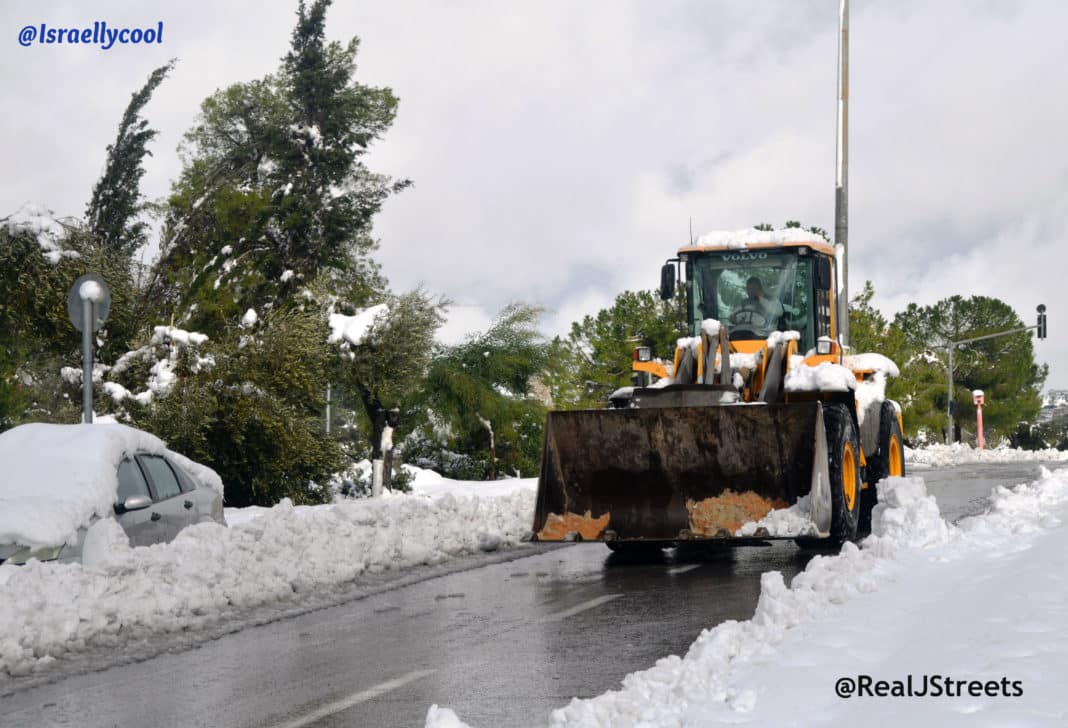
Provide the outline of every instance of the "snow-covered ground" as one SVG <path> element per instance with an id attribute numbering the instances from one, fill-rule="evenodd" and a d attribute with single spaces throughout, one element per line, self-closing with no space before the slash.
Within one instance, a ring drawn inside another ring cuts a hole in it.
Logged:
<path id="1" fill-rule="evenodd" d="M 226 509 L 229 528 L 214 523 L 189 526 L 171 543 L 132 549 L 117 522 L 109 519 L 96 522 L 87 534 L 83 565 L 31 562 L 24 566 L 0 565 L 0 674 L 21 675 L 42 669 L 66 653 L 106 646 L 117 648 L 155 635 L 197 630 L 237 618 L 261 605 L 299 601 L 307 595 L 345 586 L 363 574 L 443 562 L 451 557 L 515 545 L 531 527 L 536 480 L 512 480 L 494 484 L 462 483 L 424 472 L 416 477 L 413 494 L 343 502 L 333 506 L 295 507 L 286 502 L 269 509 Z"/>
<path id="2" fill-rule="evenodd" d="M 1026 450 L 1003 447 L 979 450 L 963 443 L 955 443 L 951 445 L 934 444 L 918 449 L 905 448 L 906 464 L 922 466 L 943 467 L 980 463 L 1041 462 L 1068 462 L 1068 452 L 1054 449 Z"/>
<path id="3" fill-rule="evenodd" d="M 590 699 L 576 699 L 551 714 L 551 726 L 671 727 L 728 724 L 820 726 L 862 725 L 1068 725 L 1068 704 L 1062 687 L 1068 668 L 1068 498 L 1068 471 L 1044 472 L 1036 483 L 995 490 L 989 512 L 951 526 L 942 519 L 921 478 L 896 478 L 884 483 L 873 519 L 873 534 L 859 548 L 848 543 L 837 556 L 817 557 L 787 586 L 779 572 L 765 572 L 755 616 L 746 622 L 728 621 L 703 632 L 684 656 L 664 657 L 653 668 L 626 676 L 621 689 Z M 465 724 L 453 711 L 435 705 L 428 710 L 427 728 L 462 728 Z"/>
<path id="4" fill-rule="evenodd" d="M 862 718 L 866 724 L 1064 724 L 1068 719 L 1068 701 L 1061 699 L 1060 683 L 1068 671 L 1068 525 L 1068 469 L 1045 474 L 1037 483 L 995 491 L 988 513 L 951 526 L 943 521 L 921 478 L 899 478 L 882 487 L 871 536 L 860 548 L 848 544 L 838 556 L 815 557 L 788 587 L 778 572 L 766 573 L 754 618 L 743 622 L 729 621 L 704 631 L 685 656 L 665 657 L 647 671 L 628 675 L 620 690 L 566 705 L 545 718 L 553 726 L 681 726 L 726 723 L 829 725 Z M 213 523 L 190 527 L 170 544 L 131 549 L 115 522 L 104 520 L 90 528 L 83 565 L 32 562 L 23 567 L 0 565 L 0 674 L 20 675 L 41 670 L 64 655 L 102 647 L 120 648 L 153 636 L 211 628 L 271 603 L 299 603 L 306 595 L 350 584 L 362 574 L 396 570 L 515 544 L 531 526 L 536 479 L 467 484 L 413 468 L 412 493 L 324 506 L 227 509 L 228 528 Z M 1064 454 L 934 447 L 908 453 L 912 464 L 1064 459 Z M 924 679 L 978 681 L 951 685 L 955 696 L 838 698 L 834 691 L 839 680 L 872 677 L 871 691 L 904 689 L 911 674 L 915 693 L 922 690 Z M 462 720 L 446 708 L 432 707 L 427 726 L 463 726 Z"/>

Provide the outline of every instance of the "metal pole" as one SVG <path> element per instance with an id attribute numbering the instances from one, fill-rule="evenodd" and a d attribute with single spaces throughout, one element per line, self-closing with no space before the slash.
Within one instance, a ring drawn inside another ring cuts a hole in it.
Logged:
<path id="1" fill-rule="evenodd" d="M 953 398 L 953 345 L 948 346 L 948 395 L 947 406 L 948 426 L 946 438 L 946 445 L 952 444 L 953 440 L 953 429 L 954 425 L 952 408 Z"/>
<path id="2" fill-rule="evenodd" d="M 837 156 L 835 208 L 835 243 L 842 246 L 842 278 L 839 289 L 839 332 L 842 342 L 848 346 L 849 335 L 848 240 L 847 228 L 848 220 L 848 97 L 849 57 L 848 0 L 840 0 L 840 28 L 838 62 L 838 85 L 837 140 L 836 146 Z"/>
<path id="3" fill-rule="evenodd" d="M 93 354 L 92 347 L 94 302 L 82 298 L 82 320 L 83 388 L 83 422 L 90 425 L 93 421 L 93 381 L 92 376 Z"/>
<path id="4" fill-rule="evenodd" d="M 977 406 L 977 443 L 978 449 L 982 450 L 985 446 L 983 430 L 982 403 Z"/>

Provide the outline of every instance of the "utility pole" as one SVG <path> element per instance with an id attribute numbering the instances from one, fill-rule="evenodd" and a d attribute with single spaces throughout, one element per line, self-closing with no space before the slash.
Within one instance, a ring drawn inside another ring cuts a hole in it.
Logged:
<path id="1" fill-rule="evenodd" d="M 836 153 L 837 160 L 835 206 L 835 240 L 836 246 L 840 245 L 842 251 L 841 278 L 838 294 L 838 323 L 841 342 L 848 346 L 849 336 L 848 239 L 848 141 L 849 23 L 848 0 L 840 0 L 840 24 L 838 62 L 838 92 Z"/>

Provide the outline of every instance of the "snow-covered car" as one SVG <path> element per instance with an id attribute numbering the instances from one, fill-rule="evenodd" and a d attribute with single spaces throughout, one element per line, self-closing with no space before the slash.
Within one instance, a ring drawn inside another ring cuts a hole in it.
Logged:
<path id="1" fill-rule="evenodd" d="M 19 564 L 34 558 L 41 560 L 79 561 L 89 527 L 98 519 L 113 518 L 119 523 L 134 547 L 170 541 L 186 526 L 211 521 L 224 525 L 222 481 L 214 471 L 168 449 L 162 440 L 150 434 L 121 424 L 64 425 L 26 424 L 0 434 L 0 562 Z"/>

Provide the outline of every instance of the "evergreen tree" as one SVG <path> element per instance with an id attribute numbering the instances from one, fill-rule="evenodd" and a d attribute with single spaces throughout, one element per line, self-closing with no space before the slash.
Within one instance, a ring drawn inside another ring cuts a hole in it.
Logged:
<path id="1" fill-rule="evenodd" d="M 948 399 L 947 355 L 944 346 L 951 342 L 1024 327 L 1011 307 L 998 299 L 978 296 L 967 298 L 954 296 L 930 306 L 911 304 L 894 318 L 893 326 L 900 331 L 908 357 L 905 362 L 904 403 L 908 405 L 907 431 L 914 432 L 918 426 L 936 433 L 944 432 Z M 1039 392 L 1048 372 L 1048 366 L 1036 364 L 1030 333 L 1022 332 L 963 345 L 954 352 L 954 389 L 951 395 L 958 408 L 957 423 L 975 423 L 975 409 L 971 392 L 978 388 L 985 391 L 984 424 L 989 438 L 1013 435 L 1021 421 L 1033 421 L 1041 406 Z"/>
<path id="2" fill-rule="evenodd" d="M 654 355 L 670 361 L 673 357 L 683 315 L 675 302 L 663 302 L 657 293 L 650 291 L 625 291 L 617 296 L 612 306 L 572 324 L 570 332 L 566 338 L 557 337 L 552 343 L 549 380 L 555 406 L 564 408 L 604 406 L 607 395 L 614 389 L 631 384 L 633 349 L 639 346 L 651 346 Z"/>
<path id="3" fill-rule="evenodd" d="M 173 67 L 174 60 L 155 70 L 141 89 L 133 94 L 120 123 L 115 143 L 108 146 L 104 173 L 95 186 L 86 210 L 86 221 L 93 245 L 100 248 L 110 256 L 127 259 L 146 242 L 146 224 L 139 219 L 143 209 L 140 181 L 144 173 L 143 159 L 149 152 L 146 145 L 159 133 L 140 115 L 153 93 Z"/>
<path id="4" fill-rule="evenodd" d="M 532 393 L 535 377 L 541 373 L 547 358 L 547 350 L 536 326 L 542 310 L 525 304 L 512 304 L 505 308 L 486 332 L 473 336 L 460 345 L 441 348 L 434 357 L 426 382 L 426 402 L 440 430 L 447 433 L 446 449 L 485 456 L 484 476 L 492 479 L 501 471 L 537 472 L 545 407 Z"/>

